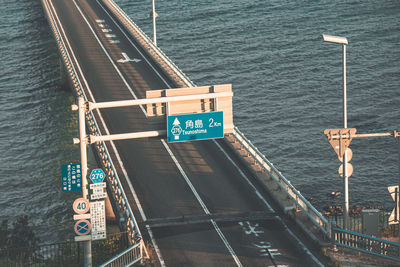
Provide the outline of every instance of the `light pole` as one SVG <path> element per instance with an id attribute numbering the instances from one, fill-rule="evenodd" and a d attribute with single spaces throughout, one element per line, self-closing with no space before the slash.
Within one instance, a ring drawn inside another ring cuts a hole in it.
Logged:
<path id="1" fill-rule="evenodd" d="M 328 35 L 323 34 L 322 36 L 324 41 L 326 42 L 342 44 L 342 48 L 343 54 L 342 58 L 343 64 L 343 114 L 344 128 L 347 128 L 347 99 L 346 90 L 347 92 L 346 83 L 346 46 L 348 42 L 347 38 L 343 37 L 334 36 Z M 343 156 L 343 165 L 344 187 L 344 229 L 347 229 L 348 224 L 349 206 L 349 199 L 348 180 L 347 155 L 347 149 Z"/>
<path id="2" fill-rule="evenodd" d="M 156 32 L 156 18 L 158 15 L 155 11 L 155 0 L 152 0 L 152 11 L 150 15 L 152 17 L 153 23 L 153 41 L 154 45 L 158 46 L 157 45 Z"/>

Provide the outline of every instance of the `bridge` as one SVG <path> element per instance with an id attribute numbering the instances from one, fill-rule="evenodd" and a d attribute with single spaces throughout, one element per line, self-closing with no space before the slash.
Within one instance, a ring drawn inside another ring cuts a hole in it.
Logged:
<path id="1" fill-rule="evenodd" d="M 90 144 L 107 177 L 107 187 L 111 202 L 122 228 L 128 232 L 132 246 L 128 252 L 134 255 L 129 264 L 151 258 L 157 266 L 324 266 L 325 259 L 312 241 L 330 238 L 330 225 L 326 220 L 231 122 L 224 118 L 225 130 L 224 138 L 180 143 L 168 143 L 160 119 L 165 121 L 169 111 L 169 102 L 176 92 L 184 93 L 200 103 L 198 112 L 218 111 L 221 107 L 216 100 L 221 88 L 230 93 L 230 85 L 209 85 L 198 88 L 137 26 L 112 0 L 42 0 L 43 7 L 59 49 L 63 67 L 84 113 L 88 135 L 81 136 L 81 143 Z M 99 108 L 101 103 L 126 103 L 115 108 Z M 168 99 L 161 103 L 149 102 L 154 97 Z M 136 139 L 128 139 L 128 133 L 140 133 Z M 125 255 L 116 255 L 115 262 Z M 185 105 L 190 106 L 195 102 L 188 101 Z M 222 94 L 226 99 L 230 94 Z"/>

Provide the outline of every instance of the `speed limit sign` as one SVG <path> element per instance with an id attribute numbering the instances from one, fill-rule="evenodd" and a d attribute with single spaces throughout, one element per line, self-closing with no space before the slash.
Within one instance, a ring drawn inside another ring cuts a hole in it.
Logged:
<path id="1" fill-rule="evenodd" d="M 88 212 L 89 210 L 89 201 L 87 199 L 83 198 L 79 198 L 75 200 L 73 204 L 73 210 L 78 214 L 84 214 Z"/>

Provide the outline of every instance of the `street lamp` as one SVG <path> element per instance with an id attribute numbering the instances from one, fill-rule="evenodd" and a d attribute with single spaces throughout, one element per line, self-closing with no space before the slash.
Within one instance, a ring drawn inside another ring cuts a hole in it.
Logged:
<path id="1" fill-rule="evenodd" d="M 323 34 L 322 36 L 324 41 L 326 42 L 342 44 L 343 58 L 343 114 L 344 128 L 347 128 L 347 106 L 346 101 L 347 103 L 346 89 L 347 91 L 346 84 L 346 46 L 348 42 L 347 38 Z M 347 154 L 347 150 L 346 150 L 343 157 L 343 165 L 344 187 L 344 229 L 347 229 L 348 224 L 349 206 L 349 201 L 348 178 Z"/>
<path id="2" fill-rule="evenodd" d="M 158 46 L 157 45 L 156 34 L 156 18 L 158 15 L 155 11 L 155 0 L 152 0 L 152 12 L 150 13 L 150 17 L 152 17 L 153 23 L 153 41 L 154 45 Z"/>

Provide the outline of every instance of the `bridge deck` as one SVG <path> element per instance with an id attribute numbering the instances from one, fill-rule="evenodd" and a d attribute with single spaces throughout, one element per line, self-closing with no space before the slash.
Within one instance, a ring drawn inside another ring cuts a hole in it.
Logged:
<path id="1" fill-rule="evenodd" d="M 269 196 L 258 186 L 249 170 L 230 151 L 224 140 L 169 144 L 164 139 L 146 139 L 109 142 L 107 146 L 124 185 L 129 201 L 143 232 L 146 232 L 153 245 L 158 246 L 157 257 L 158 265 L 177 266 L 286 266 L 317 266 L 321 263 L 313 257 L 305 257 L 304 250 L 288 229 L 277 219 L 271 220 L 271 214 L 275 214 Z M 69 43 L 71 52 L 79 63 L 79 74 L 89 100 L 96 102 L 144 98 L 147 90 L 174 88 L 174 84 L 152 60 L 140 48 L 100 0 L 49 0 L 50 5 Z M 130 107 L 95 111 L 96 120 L 101 124 L 102 134 L 112 134 L 151 130 L 147 119 L 141 107 Z M 173 223 L 172 217 L 180 218 L 187 217 L 191 223 Z M 237 214 L 223 218 L 211 214 Z M 255 218 L 243 214 L 264 214 Z M 127 61 L 126 56 L 135 60 Z M 135 202 L 135 194 L 140 202 Z"/>

